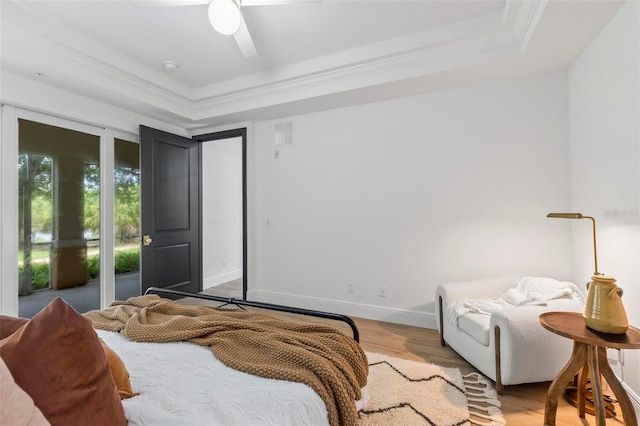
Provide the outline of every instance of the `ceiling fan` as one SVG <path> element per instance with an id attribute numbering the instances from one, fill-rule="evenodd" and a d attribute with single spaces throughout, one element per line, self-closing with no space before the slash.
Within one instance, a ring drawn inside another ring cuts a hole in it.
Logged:
<path id="1" fill-rule="evenodd" d="M 241 12 L 241 8 L 249 6 L 278 5 L 320 2 L 324 0 L 146 0 L 142 1 L 138 0 L 130 0 L 135 6 L 150 7 L 171 7 L 201 5 L 208 5 L 208 16 L 211 24 L 215 30 L 224 35 L 233 35 L 234 38 L 243 56 L 247 58 L 258 55 L 254 44 Z"/>

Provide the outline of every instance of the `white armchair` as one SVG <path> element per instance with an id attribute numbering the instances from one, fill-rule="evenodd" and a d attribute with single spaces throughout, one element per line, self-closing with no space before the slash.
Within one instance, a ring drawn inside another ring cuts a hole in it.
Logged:
<path id="1" fill-rule="evenodd" d="M 583 303 L 579 297 L 561 298 L 547 301 L 545 306 L 524 305 L 494 312 L 489 315 L 474 312 L 470 312 L 458 317 L 452 322 L 447 318 L 452 318 L 452 304 L 468 299 L 480 299 L 492 297 L 499 297 L 516 287 L 521 278 L 513 277 L 500 278 L 452 283 L 439 285 L 436 290 L 436 320 L 440 333 L 441 345 L 447 344 L 482 373 L 496 382 L 496 391 L 501 394 L 505 391 L 503 386 L 553 380 L 569 359 L 572 351 L 572 341 L 552 333 L 541 327 L 538 317 L 541 313 L 549 311 L 570 311 L 583 312 Z"/>

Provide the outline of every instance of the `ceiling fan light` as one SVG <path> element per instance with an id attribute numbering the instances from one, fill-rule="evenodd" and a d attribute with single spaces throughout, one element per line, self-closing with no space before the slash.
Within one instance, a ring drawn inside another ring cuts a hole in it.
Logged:
<path id="1" fill-rule="evenodd" d="M 208 16 L 211 24 L 215 30 L 224 35 L 231 35 L 238 31 L 242 19 L 239 7 L 234 0 L 212 0 L 208 9 Z"/>

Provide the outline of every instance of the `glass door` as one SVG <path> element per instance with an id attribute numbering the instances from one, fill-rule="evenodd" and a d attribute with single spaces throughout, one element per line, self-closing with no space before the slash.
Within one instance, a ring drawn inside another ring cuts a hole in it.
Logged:
<path id="1" fill-rule="evenodd" d="M 140 189 L 139 146 L 134 135 L 123 134 L 96 128 L 27 112 L 27 118 L 17 118 L 18 217 L 16 221 L 17 227 L 18 272 L 17 289 L 3 294 L 18 294 L 18 316 L 31 318 L 57 296 L 61 297 L 80 312 L 101 308 L 101 298 L 105 307 L 112 299 L 123 300 L 140 294 L 140 246 Z"/>
<path id="2" fill-rule="evenodd" d="M 99 308 L 99 275 L 100 255 L 98 247 L 100 235 L 100 136 L 19 118 L 18 123 L 19 144 L 18 167 L 18 222 L 19 316 L 31 317 L 57 296 L 62 297 L 80 312 Z"/>
<path id="3" fill-rule="evenodd" d="M 115 300 L 125 300 L 130 297 L 140 295 L 140 164 L 139 145 L 133 142 L 117 138 L 114 141 L 115 164 L 114 171 L 114 236 L 115 248 L 114 252 L 115 278 Z"/>

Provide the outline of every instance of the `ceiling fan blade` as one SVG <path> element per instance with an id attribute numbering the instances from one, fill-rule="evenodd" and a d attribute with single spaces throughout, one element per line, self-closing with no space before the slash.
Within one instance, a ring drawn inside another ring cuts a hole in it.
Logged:
<path id="1" fill-rule="evenodd" d="M 240 0 L 241 7 L 248 6 L 255 6 L 278 5 L 287 5 L 296 4 L 317 3 L 321 3 L 325 0 Z"/>
<path id="2" fill-rule="evenodd" d="M 233 36 L 244 57 L 247 58 L 252 57 L 257 55 L 257 51 L 250 35 L 250 34 L 243 17 L 239 28 Z"/>
<path id="3" fill-rule="evenodd" d="M 210 2 L 207 0 L 129 0 L 129 3 L 136 7 L 141 8 L 148 8 L 171 7 L 185 6 L 200 5 L 205 5 Z"/>

